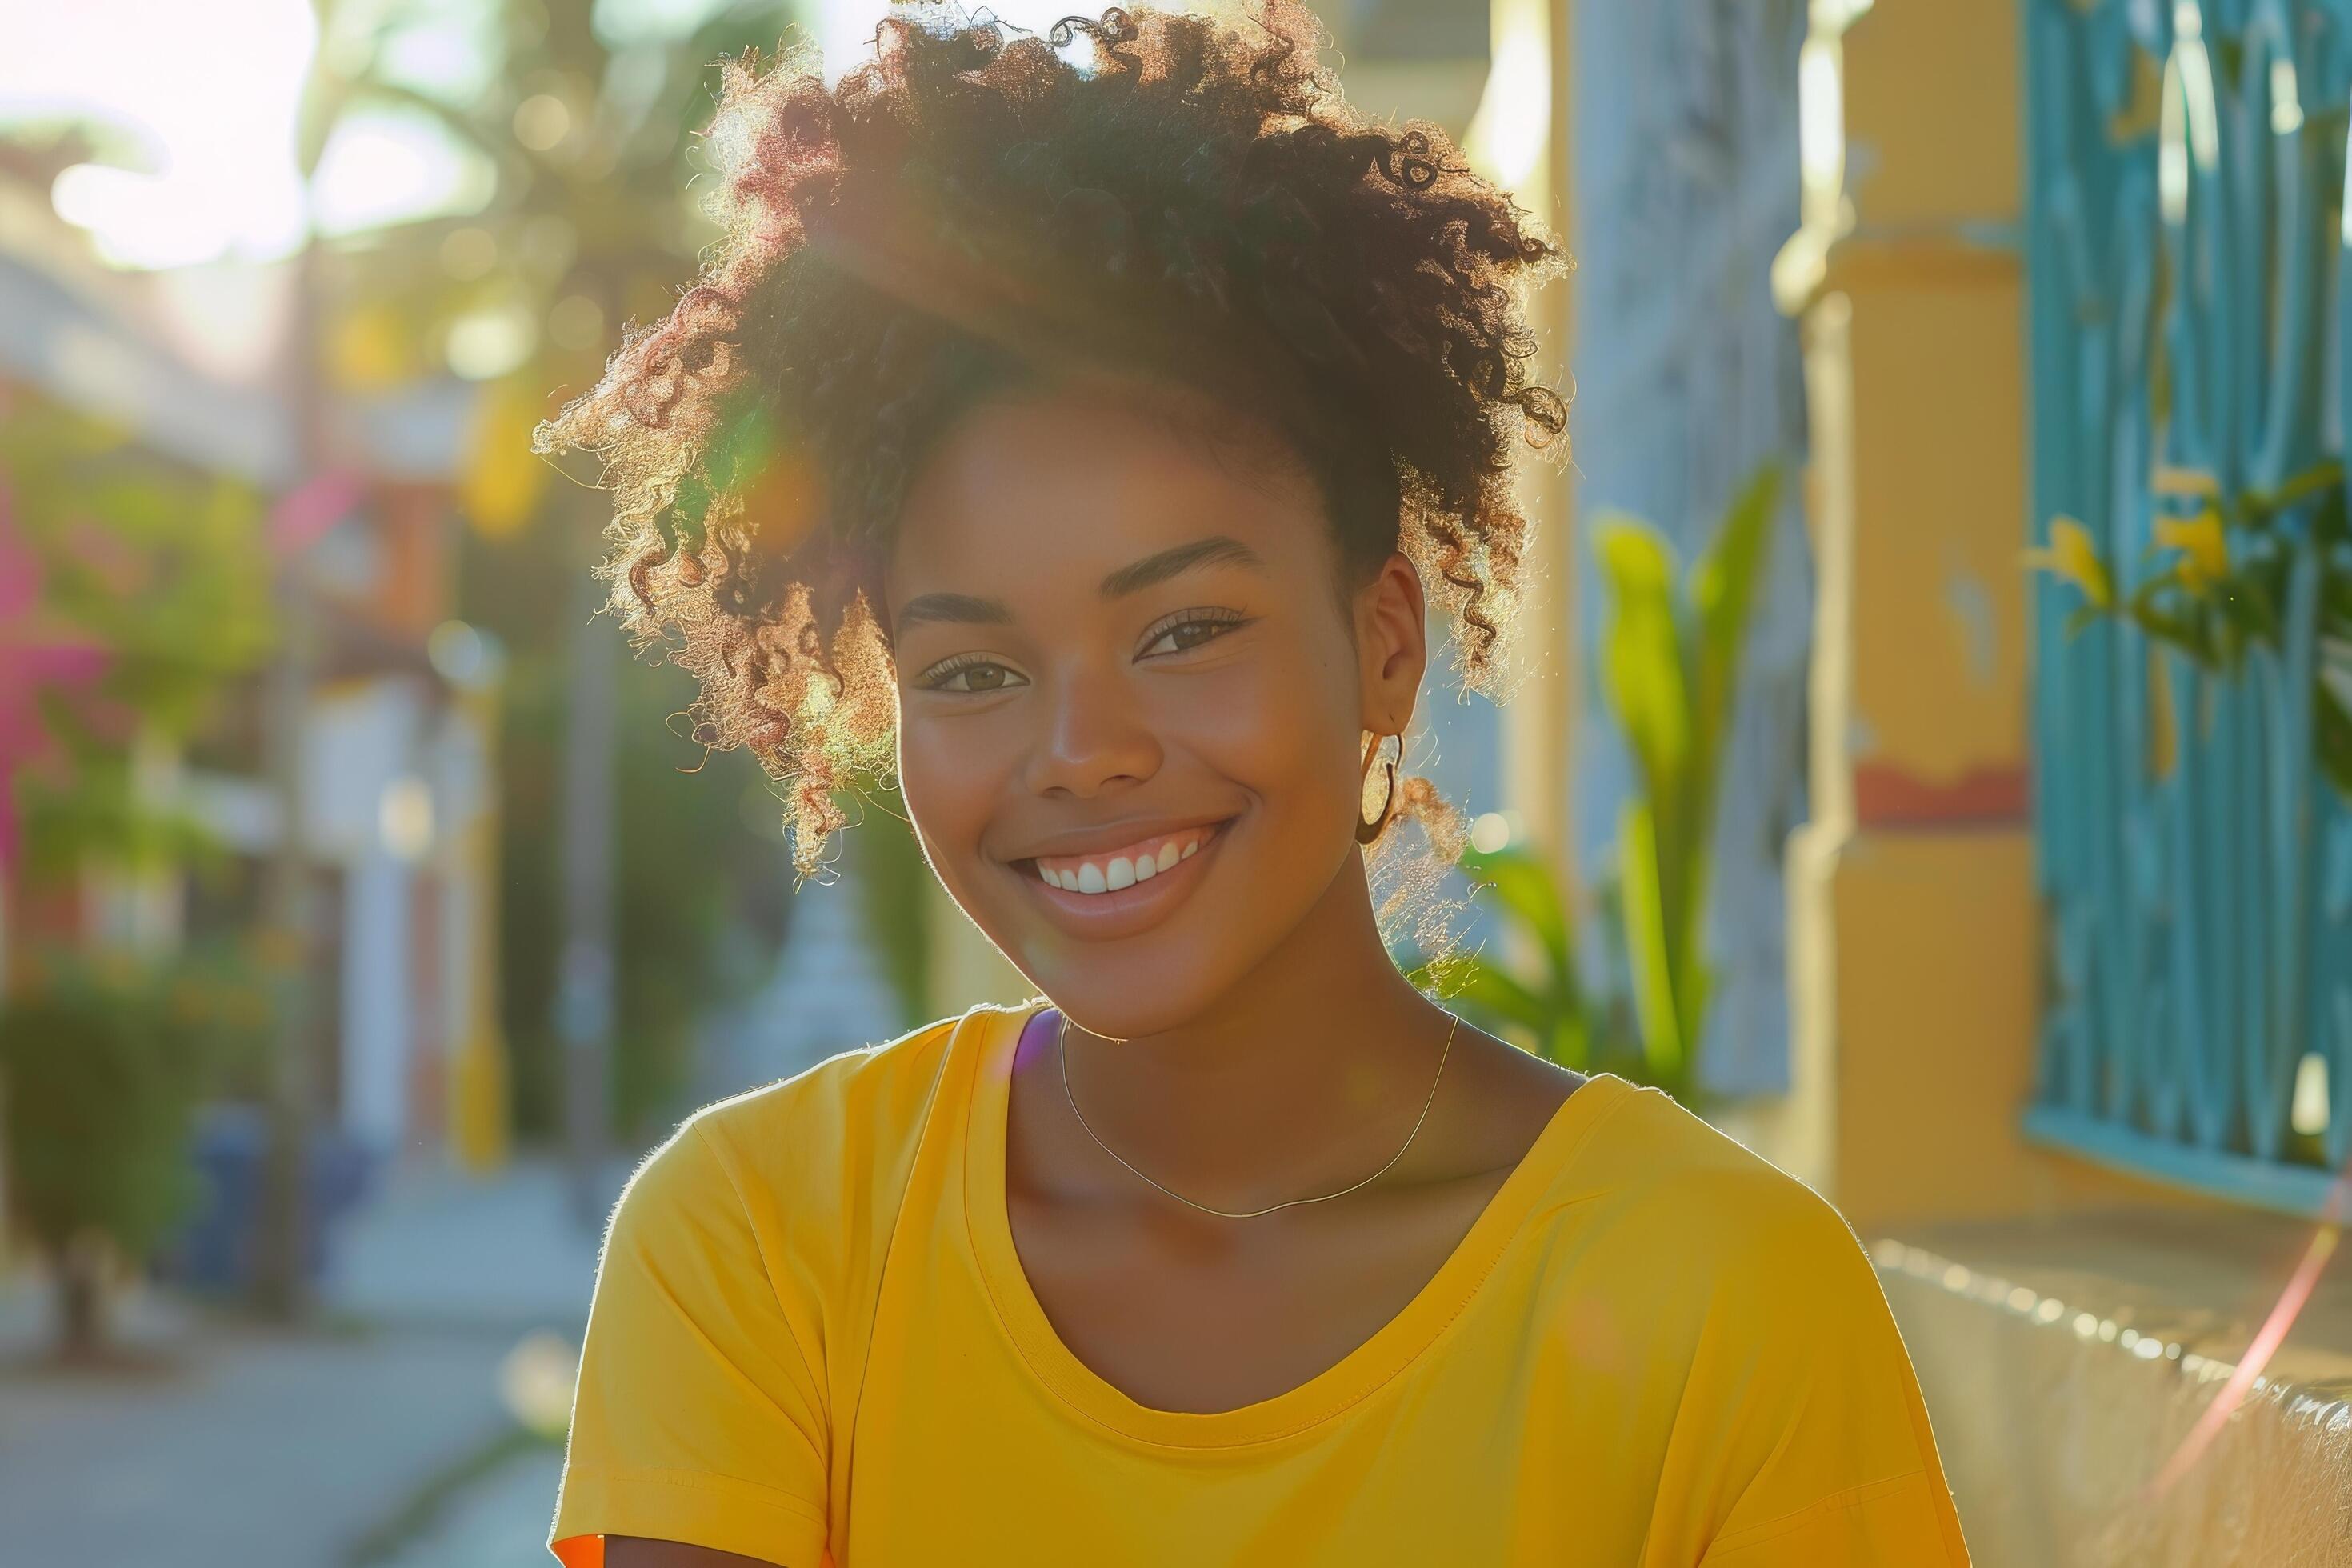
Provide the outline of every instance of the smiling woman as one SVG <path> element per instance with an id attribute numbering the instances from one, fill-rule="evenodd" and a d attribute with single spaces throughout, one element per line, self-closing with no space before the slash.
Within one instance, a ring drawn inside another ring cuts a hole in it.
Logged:
<path id="1" fill-rule="evenodd" d="M 1511 497 L 1511 449 L 1519 438 L 1562 455 L 1565 404 L 1521 373 L 1535 346 L 1514 288 L 1561 262 L 1507 198 L 1471 174 L 1435 128 L 1368 126 L 1351 113 L 1314 57 L 1312 21 L 1287 5 L 1234 33 L 1194 18 L 1113 12 L 1010 42 L 999 24 L 932 31 L 899 17 L 877 29 L 877 59 L 828 91 L 808 59 L 733 65 L 711 138 L 725 168 L 712 200 L 730 237 L 668 321 L 632 337 L 601 384 L 542 429 L 539 445 L 602 451 L 618 499 L 611 562 L 617 604 L 641 639 L 666 638 L 705 682 L 707 738 L 751 749 L 791 787 L 795 861 L 808 874 L 844 820 L 838 784 L 886 760 L 894 674 L 878 621 L 881 574 L 924 458 L 967 410 L 1014 390 L 1088 397 L 1116 381 L 1195 447 L 1260 467 L 1301 466 L 1322 496 L 1335 589 L 1357 586 L 1399 550 L 1460 620 L 1464 679 L 1486 689 L 1506 663 L 1526 525 Z M 1099 56 L 1088 68 L 1055 52 L 1085 37 Z"/>
<path id="2" fill-rule="evenodd" d="M 1387 954 L 1366 866 L 1416 816 L 1442 860 L 1454 820 L 1424 781 L 1370 774 L 1411 721 L 1427 670 L 1426 593 L 1452 608 L 1465 680 L 1489 683 L 1507 659 L 1527 526 L 1509 499 L 1516 449 L 1561 446 L 1562 400 L 1528 381 L 1521 287 L 1557 265 L 1554 248 L 1431 127 L 1368 125 L 1341 100 L 1302 8 L 1269 0 L 1232 26 L 1150 10 L 1067 21 L 1043 40 L 931 12 L 883 25 L 874 61 L 829 89 L 805 62 L 735 68 L 719 117 L 730 238 L 667 322 L 628 337 L 604 382 L 541 435 L 604 452 L 618 500 L 608 571 L 632 627 L 702 676 L 708 737 L 753 748 L 793 789 L 795 858 L 814 868 L 845 781 L 894 771 L 930 867 L 960 908 L 1042 993 L 1017 1009 L 982 1005 L 698 1111 L 639 1169 L 614 1214 L 600 1270 L 551 1546 L 573 1568 L 1169 1564 L 1954 1565 L 1967 1559 L 1908 1360 L 1865 1257 L 1834 1209 L 1652 1089 L 1562 1071 L 1458 1020 L 1404 981 Z"/>

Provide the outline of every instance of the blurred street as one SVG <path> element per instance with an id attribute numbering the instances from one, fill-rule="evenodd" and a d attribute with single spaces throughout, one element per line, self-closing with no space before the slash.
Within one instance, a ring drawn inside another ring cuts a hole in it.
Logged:
<path id="1" fill-rule="evenodd" d="M 551 1560 L 545 1543 L 548 1518 L 553 1507 L 560 1470 L 560 1451 L 551 1447 L 516 1457 L 465 1493 L 431 1528 L 388 1562 L 391 1568 L 542 1568 Z"/>
<path id="2" fill-rule="evenodd" d="M 357 1562 L 505 1568 L 545 1562 L 544 1525 L 553 1505 L 556 1447 L 526 1434 L 501 1387 L 501 1368 L 527 1334 L 546 1331 L 576 1346 L 593 1279 L 596 1243 L 572 1223 L 560 1170 L 521 1162 L 488 1183 L 424 1173 L 395 1179 L 343 1237 L 316 1328 L 288 1335 L 142 1289 L 122 1303 L 121 1342 L 147 1368 L 68 1376 L 37 1364 L 48 1334 L 47 1296 L 28 1272 L 10 1278 L 0 1301 L 0 1568 L 124 1568 L 166 1562 L 187 1568 L 329 1568 Z M 626 1169 L 614 1169 L 606 1193 L 614 1194 Z"/>

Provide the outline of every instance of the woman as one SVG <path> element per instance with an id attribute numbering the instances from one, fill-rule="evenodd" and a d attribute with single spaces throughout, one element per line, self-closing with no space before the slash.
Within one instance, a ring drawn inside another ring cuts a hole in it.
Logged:
<path id="1" fill-rule="evenodd" d="M 1460 1021 L 1404 981 L 1387 954 L 1362 847 L 1389 855 L 1402 814 L 1456 845 L 1444 804 L 1386 753 L 1411 723 L 1425 668 L 1424 592 L 1454 611 L 1467 683 L 1490 685 L 1507 649 L 1526 528 L 1509 493 L 1512 450 L 1562 432 L 1562 400 L 1521 374 L 1532 346 L 1517 292 L 1558 255 L 1433 130 L 1363 122 L 1315 59 L 1313 21 L 1289 0 L 1264 0 L 1242 24 L 1118 10 L 1036 39 L 957 19 L 886 23 L 874 61 L 831 89 L 792 66 L 731 68 L 717 125 L 729 238 L 665 324 L 635 338 L 541 441 L 603 450 L 617 493 L 615 604 L 702 679 L 708 738 L 752 748 L 792 790 L 796 862 L 814 871 L 844 782 L 892 765 L 931 866 L 957 903 L 1043 994 L 1019 1007 L 980 1006 L 698 1111 L 638 1170 L 614 1213 L 599 1274 L 551 1545 L 572 1568 L 1175 1564 L 1964 1565 L 1968 1557 L 1914 1376 L 1868 1260 L 1835 1210 L 1653 1089 L 1560 1069 Z"/>

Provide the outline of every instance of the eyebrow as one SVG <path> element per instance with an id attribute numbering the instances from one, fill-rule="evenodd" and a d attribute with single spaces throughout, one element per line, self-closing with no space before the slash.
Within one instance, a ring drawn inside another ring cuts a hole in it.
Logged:
<path id="1" fill-rule="evenodd" d="M 1229 536 L 1213 535 L 1150 555 L 1109 573 L 1097 586 L 1098 596 L 1106 602 L 1129 595 L 1189 572 L 1218 564 L 1231 564 L 1263 572 L 1265 563 L 1253 548 Z M 901 637 L 913 626 L 927 622 L 988 625 L 1008 625 L 1013 618 L 1011 609 L 1001 601 L 961 594 L 939 593 L 918 595 L 900 609 L 893 631 Z"/>

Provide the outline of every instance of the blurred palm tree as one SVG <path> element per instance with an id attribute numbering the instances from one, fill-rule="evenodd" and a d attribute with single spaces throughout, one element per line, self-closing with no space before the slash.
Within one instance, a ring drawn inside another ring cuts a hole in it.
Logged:
<path id="1" fill-rule="evenodd" d="M 625 321 L 659 318 L 718 232 L 698 200 L 699 132 L 711 116 L 721 59 L 778 44 L 794 14 L 772 4 L 705 4 L 690 26 L 628 22 L 650 8 L 499 0 L 459 19 L 428 0 L 326 3 L 304 148 L 314 158 L 341 125 L 387 113 L 436 129 L 474 169 L 488 193 L 478 211 L 373 234 L 336 247 L 323 359 L 331 379 L 359 395 L 451 372 L 483 384 L 468 436 L 460 500 L 473 526 L 461 564 L 463 608 L 515 650 L 507 705 L 507 1019 L 525 1126 L 566 1131 L 584 1214 L 598 1203 L 591 1175 L 606 1133 L 654 1123 L 682 1088 L 691 1028 L 729 981 L 719 929 L 781 861 L 780 806 L 764 830 L 771 856 L 747 852 L 737 795 L 767 787 L 747 757 L 721 759 L 720 780 L 679 778 L 704 763 L 702 749 L 654 731 L 692 698 L 681 673 L 623 659 L 615 629 L 593 618 L 604 596 L 591 575 L 609 498 L 530 453 L 531 426 L 595 381 Z M 425 70 L 416 62 L 463 58 L 467 69 Z"/>
<path id="2" fill-rule="evenodd" d="M 467 500 L 476 524 L 495 535 L 535 522 L 547 503 L 548 469 L 529 453 L 529 430 L 559 397 L 593 383 L 625 320 L 664 314 L 703 247 L 719 237 L 691 193 L 698 133 L 710 114 L 720 58 L 753 47 L 773 47 L 793 14 L 773 4 L 719 4 L 690 29 L 630 29 L 609 20 L 626 7 L 501 0 L 459 16 L 432 0 L 320 0 L 322 39 L 305 119 L 304 154 L 315 161 L 341 125 L 386 115 L 439 129 L 487 191 L 477 213 L 376 232 L 339 249 L 341 305 L 327 348 L 331 370 L 343 384 L 364 388 L 415 380 L 447 369 L 490 384 L 472 448 Z"/>

